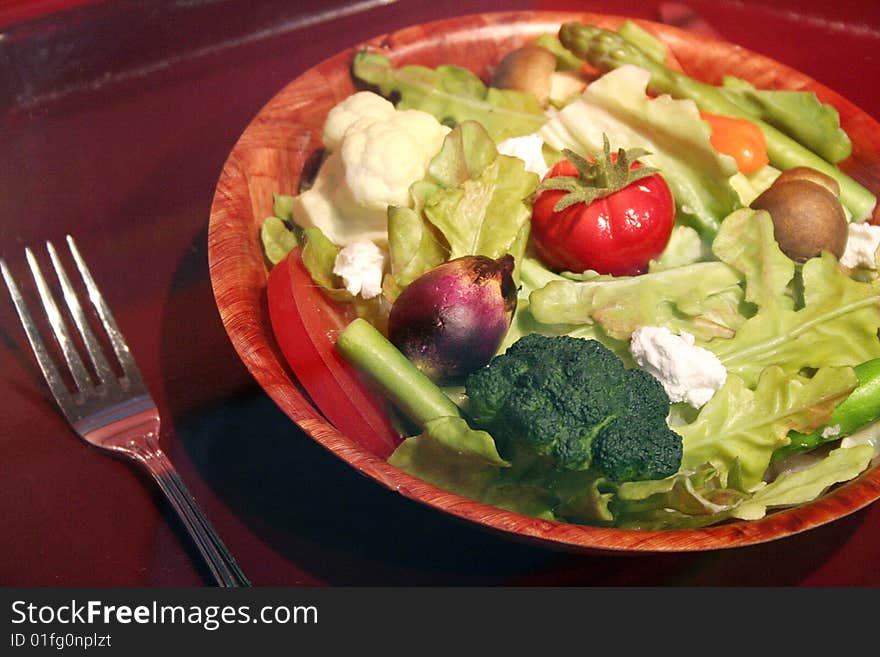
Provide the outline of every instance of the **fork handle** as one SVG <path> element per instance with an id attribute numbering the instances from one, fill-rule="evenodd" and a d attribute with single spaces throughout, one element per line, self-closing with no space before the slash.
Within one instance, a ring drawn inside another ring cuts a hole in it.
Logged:
<path id="1" fill-rule="evenodd" d="M 230 588 L 251 586 L 250 582 L 220 538 L 178 474 L 175 467 L 161 449 L 156 449 L 146 458 L 138 459 L 146 468 L 153 477 L 184 525 L 197 547 L 218 585 Z"/>

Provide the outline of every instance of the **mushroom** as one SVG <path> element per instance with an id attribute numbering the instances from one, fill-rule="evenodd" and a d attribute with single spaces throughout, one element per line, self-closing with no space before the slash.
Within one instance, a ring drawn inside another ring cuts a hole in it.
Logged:
<path id="1" fill-rule="evenodd" d="M 537 99 L 540 107 L 547 107 L 551 88 L 551 79 L 556 67 L 556 58 L 554 54 L 542 47 L 534 45 L 527 45 L 510 52 L 501 60 L 491 80 L 492 87 L 517 90 L 532 93 Z"/>
<path id="2" fill-rule="evenodd" d="M 818 171 L 804 167 L 799 167 L 781 174 L 774 183 L 751 203 L 751 208 L 766 211 L 770 214 L 774 227 L 774 236 L 782 252 L 795 261 L 802 262 L 827 250 L 839 259 L 844 253 L 848 237 L 848 223 L 842 206 L 835 192 L 838 188 L 836 181 Z"/>
<path id="3" fill-rule="evenodd" d="M 840 194 L 840 190 L 839 183 L 833 178 L 824 173 L 812 168 L 803 166 L 799 166 L 782 172 L 777 178 L 775 182 L 777 184 L 798 179 L 811 181 L 821 185 L 829 190 L 835 197 L 839 198 Z"/>

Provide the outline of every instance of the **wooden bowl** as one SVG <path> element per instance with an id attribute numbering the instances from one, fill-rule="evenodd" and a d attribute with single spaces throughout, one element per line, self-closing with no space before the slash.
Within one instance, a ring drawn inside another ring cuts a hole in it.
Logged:
<path id="1" fill-rule="evenodd" d="M 224 165 L 213 202 L 208 238 L 210 274 L 217 305 L 231 341 L 250 372 L 281 409 L 312 438 L 365 475 L 411 499 L 508 536 L 569 550 L 604 553 L 712 550 L 761 543 L 798 533 L 852 513 L 880 497 L 880 471 L 875 460 L 873 468 L 810 504 L 772 514 L 758 521 L 735 522 L 694 530 L 645 531 L 602 528 L 547 521 L 494 508 L 439 489 L 386 464 L 390 446 L 368 433 L 361 413 L 322 415 L 321 400 L 340 395 L 339 385 L 329 378 L 312 344 L 304 343 L 289 365 L 272 332 L 265 300 L 268 271 L 258 233 L 262 220 L 272 213 L 272 193 L 295 194 L 303 172 L 313 168 L 325 115 L 332 106 L 354 91 L 349 69 L 354 54 L 365 45 L 388 55 L 395 64 L 417 63 L 433 67 L 445 63 L 461 64 L 483 75 L 507 52 L 546 32 L 556 32 L 563 21 L 578 20 L 615 29 L 623 17 L 578 13 L 544 12 L 511 12 L 461 17 L 407 28 L 352 47 L 312 68 L 282 89 L 248 125 Z M 841 167 L 876 194 L 880 193 L 880 125 L 850 102 L 799 72 L 743 48 L 659 24 L 638 21 L 665 41 L 687 74 L 715 84 L 728 72 L 764 88 L 808 89 L 836 107 L 853 142 L 853 156 Z M 326 326 L 310 326 L 312 341 L 329 341 L 340 324 L 331 303 L 318 312 L 326 314 Z"/>

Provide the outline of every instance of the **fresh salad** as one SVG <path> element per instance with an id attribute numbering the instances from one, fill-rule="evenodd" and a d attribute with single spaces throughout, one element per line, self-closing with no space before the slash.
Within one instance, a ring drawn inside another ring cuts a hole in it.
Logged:
<path id="1" fill-rule="evenodd" d="M 635 22 L 626 21 L 616 31 L 574 22 L 506 54 L 485 80 L 463 66 L 396 66 L 380 52 L 360 51 L 351 64 L 358 90 L 331 109 L 323 127 L 324 156 L 315 177 L 293 195 L 278 194 L 260 235 L 274 275 L 269 276 L 269 308 L 276 334 L 284 333 L 289 280 L 284 268 L 302 267 L 322 295 L 350 309 L 352 319 L 336 336 L 335 352 L 389 402 L 397 438 L 388 462 L 437 486 L 507 510 L 565 522 L 638 529 L 690 528 L 762 517 L 775 510 L 806 503 L 867 470 L 880 452 L 880 228 L 871 224 L 876 196 L 838 167 L 852 151 L 836 110 L 811 92 L 761 89 L 730 75 L 714 86 L 688 77 L 663 42 Z"/>

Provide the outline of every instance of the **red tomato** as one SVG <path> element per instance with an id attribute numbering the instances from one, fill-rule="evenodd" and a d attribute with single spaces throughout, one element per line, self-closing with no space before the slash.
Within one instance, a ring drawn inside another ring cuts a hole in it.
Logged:
<path id="1" fill-rule="evenodd" d="M 650 260 L 657 257 L 664 249 L 670 237 L 675 217 L 675 204 L 668 186 L 659 173 L 654 173 L 587 205 L 581 201 L 558 212 L 553 208 L 566 192 L 558 190 L 543 190 L 537 196 L 533 206 L 532 229 L 532 240 L 538 255 L 546 265 L 558 271 L 580 272 L 590 270 L 618 276 L 639 274 L 644 272 Z M 567 160 L 561 160 L 546 174 L 545 179 L 557 176 L 578 176 L 577 169 Z"/>
<path id="2" fill-rule="evenodd" d="M 353 319 L 348 309 L 328 298 L 313 282 L 296 248 L 271 270 L 267 285 L 267 302 L 273 333 L 280 348 L 297 379 L 323 414 L 345 435 L 383 459 L 388 457 L 401 440 L 401 436 L 394 428 L 384 405 L 354 369 L 336 351 L 334 337 Z"/>

